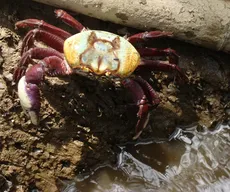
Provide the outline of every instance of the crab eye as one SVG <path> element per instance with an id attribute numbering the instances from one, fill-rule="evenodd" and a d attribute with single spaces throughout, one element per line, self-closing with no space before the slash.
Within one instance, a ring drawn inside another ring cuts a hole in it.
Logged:
<path id="1" fill-rule="evenodd" d="M 119 61 L 119 59 L 117 58 L 112 59 L 115 61 Z"/>

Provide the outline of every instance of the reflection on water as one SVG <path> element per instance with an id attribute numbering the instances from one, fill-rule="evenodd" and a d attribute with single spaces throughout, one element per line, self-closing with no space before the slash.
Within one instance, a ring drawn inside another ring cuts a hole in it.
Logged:
<path id="1" fill-rule="evenodd" d="M 230 153 L 229 148 L 230 134 L 230 122 L 217 125 L 215 131 L 209 131 L 205 129 L 197 132 L 198 126 L 186 128 L 177 128 L 170 141 L 164 142 L 154 142 L 131 144 L 120 146 L 120 151 L 118 158 L 117 167 L 103 167 L 98 169 L 91 175 L 80 181 L 81 175 L 77 176 L 70 184 L 66 184 L 65 192 L 75 191 L 90 192 L 150 192 L 155 191 L 160 192 L 167 191 L 171 192 L 178 191 L 200 191 L 204 192 L 219 191 L 226 192 L 230 191 Z M 68 186 L 71 190 L 67 190 Z"/>

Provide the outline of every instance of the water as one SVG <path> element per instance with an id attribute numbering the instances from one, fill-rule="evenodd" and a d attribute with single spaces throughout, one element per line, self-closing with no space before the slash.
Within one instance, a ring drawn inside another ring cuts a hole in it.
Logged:
<path id="1" fill-rule="evenodd" d="M 120 150 L 117 160 L 117 167 L 108 166 L 98 167 L 94 172 L 89 175 L 79 175 L 72 181 L 65 184 L 63 191 L 68 192 L 82 191 L 83 192 L 167 192 L 189 191 L 208 192 L 230 192 L 230 155 L 229 151 L 230 135 L 230 122 L 226 122 L 217 124 L 214 130 L 210 131 L 203 127 L 199 132 L 200 127 L 198 125 L 185 128 L 177 128 L 170 141 L 151 140 L 138 143 L 132 143 L 119 146 Z"/>

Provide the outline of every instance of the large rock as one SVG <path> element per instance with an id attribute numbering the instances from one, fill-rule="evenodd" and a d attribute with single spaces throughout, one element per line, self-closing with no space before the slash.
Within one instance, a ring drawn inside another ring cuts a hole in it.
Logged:
<path id="1" fill-rule="evenodd" d="M 137 0 L 135 1 L 121 0 L 46 0 L 35 0 L 44 3 L 65 9 L 67 9 L 104 20 L 138 28 L 144 30 L 157 29 L 174 32 L 176 38 L 199 45 L 217 50 L 222 50 L 226 52 L 230 52 L 230 1 L 224 0 L 195 0 L 191 1 L 179 0 L 175 1 L 169 0 Z"/>

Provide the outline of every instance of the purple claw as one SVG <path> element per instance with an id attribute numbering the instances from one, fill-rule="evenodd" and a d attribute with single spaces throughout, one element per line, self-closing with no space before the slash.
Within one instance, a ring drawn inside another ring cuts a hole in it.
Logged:
<path id="1" fill-rule="evenodd" d="M 19 81 L 18 86 L 18 94 L 20 101 L 20 103 L 25 112 L 30 118 L 33 124 L 37 125 L 39 122 L 38 117 L 40 109 L 40 95 L 38 87 L 36 84 L 28 83 L 26 82 L 25 77 L 24 75 Z"/>
<path id="2" fill-rule="evenodd" d="M 45 75 L 53 76 L 69 74 L 72 73 L 71 69 L 64 63 L 62 59 L 57 56 L 48 56 L 50 57 L 46 57 L 42 60 L 28 69 L 23 77 L 19 80 L 18 87 L 18 94 L 20 101 L 22 107 L 26 113 L 30 118 L 33 124 L 37 125 L 39 123 L 38 119 L 40 108 L 40 97 L 39 86 L 43 80 Z M 18 77 L 17 72 L 16 75 Z"/>
<path id="3" fill-rule="evenodd" d="M 133 99 L 133 100 L 135 103 L 139 108 L 137 115 L 138 119 L 135 130 L 135 135 L 133 138 L 134 140 L 138 138 L 141 134 L 143 130 L 147 125 L 149 121 L 149 114 L 150 106 L 156 105 L 160 102 L 158 97 L 157 95 L 151 86 L 145 80 L 141 78 L 137 78 L 133 79 L 127 78 L 128 79 L 124 79 L 122 83 L 123 83 L 124 87 L 129 90 L 132 95 Z"/>

